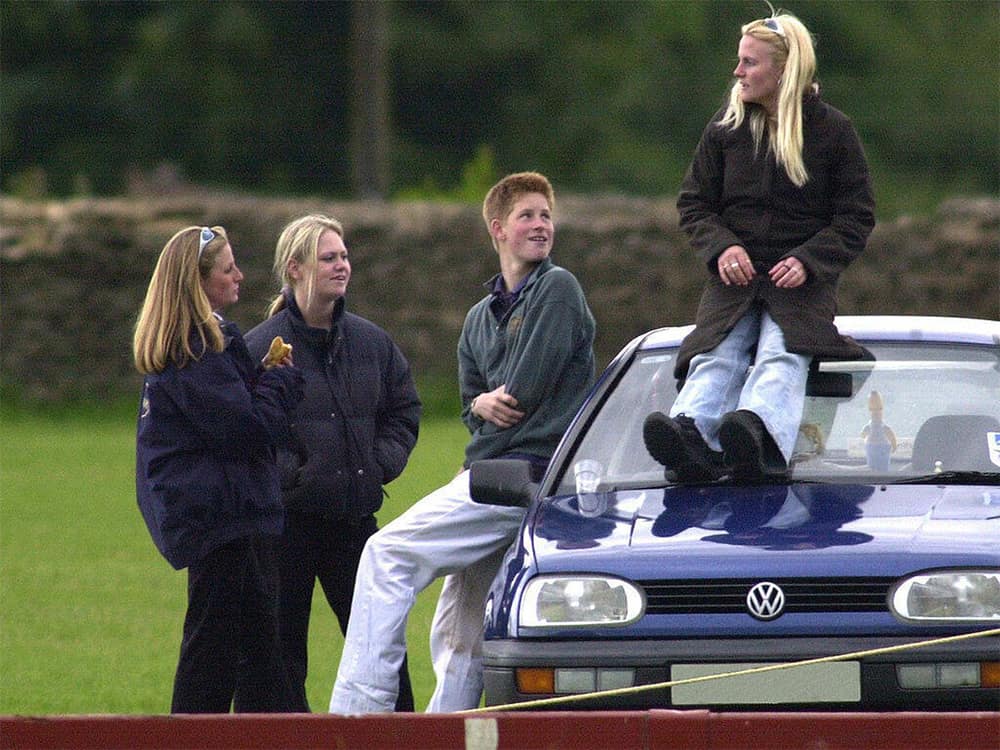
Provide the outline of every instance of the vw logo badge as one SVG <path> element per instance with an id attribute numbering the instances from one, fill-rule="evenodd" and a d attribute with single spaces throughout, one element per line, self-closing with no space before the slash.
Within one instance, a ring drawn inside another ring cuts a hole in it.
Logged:
<path id="1" fill-rule="evenodd" d="M 752 586 L 746 597 L 746 603 L 750 614 L 760 620 L 771 620 L 776 618 L 782 613 L 785 603 L 785 596 L 783 591 L 778 585 L 768 581 L 764 581 Z"/>

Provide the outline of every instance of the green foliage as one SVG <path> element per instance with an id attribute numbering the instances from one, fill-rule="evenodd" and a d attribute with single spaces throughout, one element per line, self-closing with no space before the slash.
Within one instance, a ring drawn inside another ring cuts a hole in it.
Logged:
<path id="1" fill-rule="evenodd" d="M 351 2 L 264 3 L 227 0 L 212 3 L 84 1 L 0 3 L 0 99 L 0 158 L 4 165 L 2 189 L 26 196 L 117 193 L 135 184 L 159 189 L 187 181 L 260 193 L 348 195 L 351 179 L 347 112 L 351 109 Z M 402 1 L 390 3 L 387 64 L 391 99 L 393 195 L 479 201 L 490 176 L 526 168 L 547 172 L 564 191 L 674 194 L 703 126 L 723 100 L 730 79 L 740 25 L 767 11 L 758 0 L 497 1 L 445 0 L 434 2 Z M 827 100 L 853 117 L 871 158 L 880 165 L 878 189 L 905 207 L 910 187 L 939 201 L 955 189 L 994 195 L 1000 191 L 998 155 L 1000 8 L 993 0 L 800 0 L 784 7 L 801 17 L 817 39 L 820 77 Z"/>
<path id="2" fill-rule="evenodd" d="M 101 419 L 65 412 L 57 417 L 6 412 L 0 434 L 0 550 L 0 714 L 158 714 L 168 712 L 185 607 L 186 573 L 174 571 L 155 551 L 134 500 L 134 417 Z M 424 419 L 418 444 L 405 473 L 388 487 L 389 496 L 379 515 L 380 524 L 388 522 L 422 496 L 451 478 L 461 463 L 466 434 L 459 420 Z M 313 710 L 324 711 L 328 704 L 342 644 L 338 626 L 320 591 L 316 591 L 310 636 L 310 673 L 306 687 Z M 418 708 L 425 706 L 433 688 L 433 673 L 429 663 L 428 636 L 439 583 L 422 593 L 409 621 L 410 667 Z"/>
<path id="3" fill-rule="evenodd" d="M 496 166 L 493 151 L 489 146 L 482 145 L 477 148 L 474 158 L 462 167 L 460 183 L 451 188 L 442 188 L 436 184 L 433 177 L 427 176 L 421 186 L 401 189 L 395 197 L 400 200 L 409 201 L 423 200 L 449 202 L 461 202 L 477 204 L 482 201 L 487 191 L 502 176 Z"/>

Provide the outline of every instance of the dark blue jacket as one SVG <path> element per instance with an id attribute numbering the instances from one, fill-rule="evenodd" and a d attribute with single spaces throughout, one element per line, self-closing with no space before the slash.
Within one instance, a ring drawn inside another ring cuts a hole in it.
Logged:
<path id="1" fill-rule="evenodd" d="M 302 394 L 302 373 L 295 368 L 276 368 L 258 373 L 236 325 L 224 322 L 225 351 L 208 353 L 180 368 L 170 364 L 161 372 L 145 376 L 137 427 L 136 486 L 138 504 L 156 546 L 173 567 L 183 569 L 225 543 L 251 534 L 280 534 L 284 524 L 274 446 L 289 440 L 289 415 Z"/>
<path id="2" fill-rule="evenodd" d="M 371 515 L 381 507 L 384 493 L 383 486 L 400 475 L 417 440 L 421 407 L 406 358 L 384 330 L 362 317 L 346 312 L 343 297 L 335 305 L 331 330 L 308 327 L 291 294 L 286 292 L 286 307 L 247 333 L 247 344 L 255 361 L 262 359 L 275 335 L 293 345 L 292 359 L 305 375 L 305 397 L 295 411 L 293 431 L 306 458 L 304 465 L 290 450 L 279 451 L 284 499 L 288 510 L 320 513 L 329 517 L 355 519 Z"/>

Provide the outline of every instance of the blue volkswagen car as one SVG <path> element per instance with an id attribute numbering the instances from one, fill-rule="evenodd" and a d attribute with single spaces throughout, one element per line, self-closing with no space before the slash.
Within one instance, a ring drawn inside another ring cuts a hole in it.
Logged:
<path id="1" fill-rule="evenodd" d="M 660 328 L 630 342 L 604 372 L 566 434 L 541 482 L 532 484 L 528 466 L 516 460 L 483 461 L 472 467 L 472 495 L 481 502 L 527 505 L 528 511 L 518 539 L 507 553 L 488 598 L 483 652 L 487 706 L 557 698 L 543 707 L 581 709 L 711 708 L 717 710 L 1000 710 L 1000 470 L 1000 322 L 959 318 L 859 316 L 838 318 L 838 329 L 865 345 L 874 359 L 813 363 L 800 433 L 788 476 L 780 481 L 677 484 L 643 447 L 642 422 L 651 411 L 668 412 L 677 390 L 672 371 L 680 342 L 691 327 Z"/>

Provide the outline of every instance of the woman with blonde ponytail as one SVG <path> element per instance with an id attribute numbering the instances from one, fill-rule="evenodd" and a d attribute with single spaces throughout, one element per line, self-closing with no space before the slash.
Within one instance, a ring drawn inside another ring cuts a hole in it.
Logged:
<path id="1" fill-rule="evenodd" d="M 282 230 L 275 248 L 273 271 L 281 289 L 270 305 L 267 319 L 247 333 L 246 340 L 252 356 L 259 361 L 277 335 L 293 347 L 296 365 L 305 375 L 304 398 L 295 411 L 293 429 L 300 449 L 279 451 L 286 525 L 277 545 L 281 650 L 294 694 L 294 709 L 299 712 L 311 711 L 306 692 L 309 630 L 314 589 L 317 579 L 343 633 L 347 629 L 359 560 L 367 539 L 378 530 L 376 515 L 386 494 L 383 487 L 401 474 L 417 441 L 421 406 L 406 357 L 384 329 L 347 309 L 347 293 L 354 256 L 346 247 L 343 226 L 336 218 L 314 213 L 293 220 Z M 414 711 L 414 700 L 405 656 L 398 670 L 400 690 L 393 707 L 399 711 Z"/>
<path id="2" fill-rule="evenodd" d="M 863 250 L 874 224 L 874 200 L 864 150 L 849 118 L 820 99 L 812 35 L 797 17 L 782 12 L 743 25 L 729 101 L 706 126 L 682 185 L 677 204 L 681 224 L 708 273 L 693 332 L 684 340 L 674 373 L 683 384 L 669 416 L 655 411 L 643 423 L 646 447 L 677 481 L 712 481 L 727 475 L 751 479 L 784 474 L 796 439 L 804 403 L 806 377 L 813 358 L 854 358 L 867 355 L 856 342 L 840 335 L 834 324 L 838 277 Z"/>

